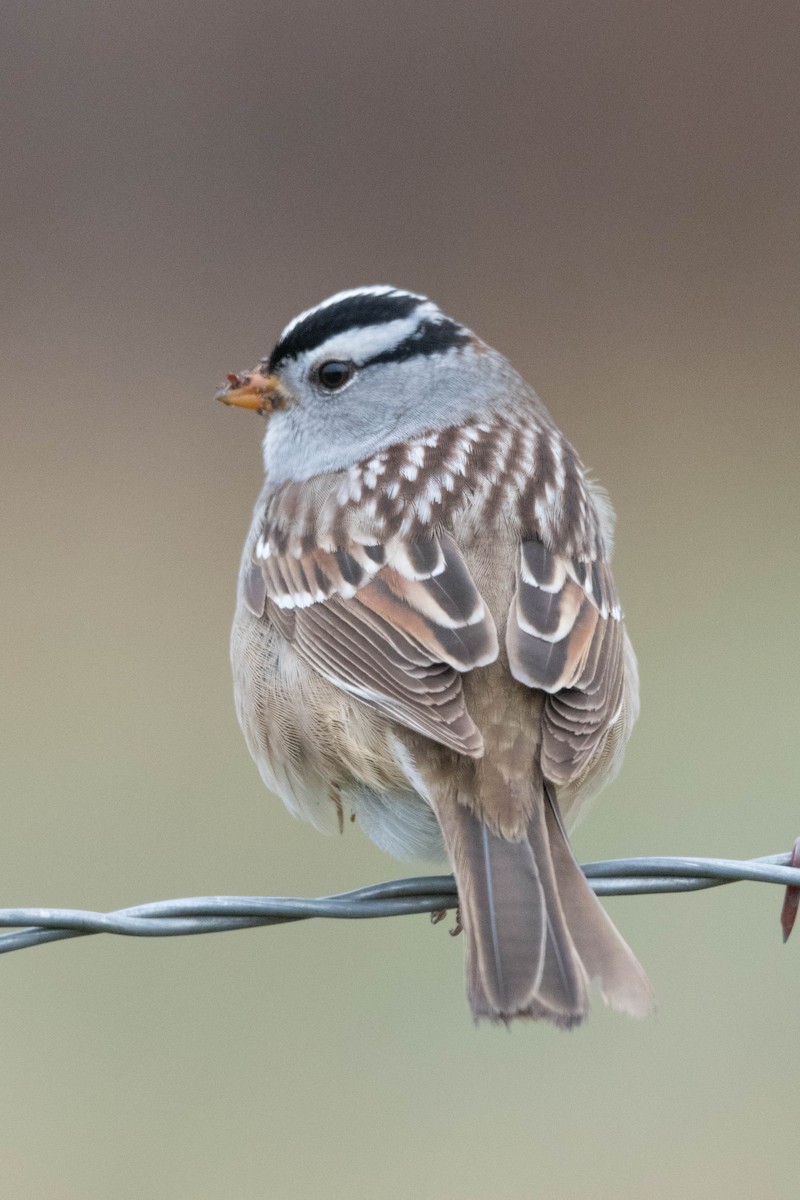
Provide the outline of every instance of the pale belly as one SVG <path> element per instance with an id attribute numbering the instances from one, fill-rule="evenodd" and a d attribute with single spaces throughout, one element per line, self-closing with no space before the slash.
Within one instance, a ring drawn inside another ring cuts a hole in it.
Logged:
<path id="1" fill-rule="evenodd" d="M 440 830 L 430 805 L 414 790 L 396 760 L 389 722 L 375 711 L 336 688 L 305 663 L 266 619 L 258 620 L 241 604 L 234 619 L 231 646 L 236 712 L 248 746 L 266 786 L 281 798 L 289 811 L 325 832 L 343 831 L 352 820 L 382 849 L 400 859 L 440 860 L 445 857 Z"/>

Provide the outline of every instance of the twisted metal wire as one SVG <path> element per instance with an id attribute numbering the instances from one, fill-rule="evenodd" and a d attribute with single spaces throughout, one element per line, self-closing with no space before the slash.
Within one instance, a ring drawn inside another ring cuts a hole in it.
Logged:
<path id="1" fill-rule="evenodd" d="M 0 909 L 0 925 L 15 931 L 0 935 L 0 954 L 47 942 L 99 933 L 141 937 L 180 936 L 219 932 L 305 920 L 313 917 L 357 919 L 440 912 L 457 907 L 457 895 L 453 876 L 443 875 L 394 880 L 331 896 L 316 898 L 282 897 L 215 896 L 176 899 L 140 905 L 108 913 L 68 909 L 36 908 Z M 603 896 L 696 891 L 746 879 L 800 889 L 800 867 L 789 865 L 793 854 L 783 853 L 745 861 L 711 858 L 663 857 L 629 858 L 592 862 L 581 867 L 596 894 Z"/>

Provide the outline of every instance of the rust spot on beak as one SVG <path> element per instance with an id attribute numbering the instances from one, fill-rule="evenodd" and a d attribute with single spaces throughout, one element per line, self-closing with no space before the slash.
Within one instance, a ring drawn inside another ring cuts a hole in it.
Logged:
<path id="1" fill-rule="evenodd" d="M 228 385 L 217 392 L 215 398 L 226 405 L 254 411 L 267 415 L 284 408 L 291 402 L 292 398 L 276 375 L 265 375 L 256 371 L 228 375 Z"/>

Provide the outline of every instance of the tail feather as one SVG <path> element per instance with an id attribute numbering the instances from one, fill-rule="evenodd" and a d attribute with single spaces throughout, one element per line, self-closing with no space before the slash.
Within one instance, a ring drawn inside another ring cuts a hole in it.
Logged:
<path id="1" fill-rule="evenodd" d="M 454 802 L 447 807 L 443 827 L 459 885 L 460 915 L 467 942 L 467 979 L 470 1002 L 475 1014 L 483 1016 L 514 1011 L 524 1006 L 539 982 L 543 965 L 546 934 L 545 912 L 536 864 L 527 842 L 505 842 L 495 836 L 464 806 Z"/>
<path id="2" fill-rule="evenodd" d="M 560 885 L 560 897 L 572 939 L 589 977 L 599 979 L 604 1000 L 613 1008 L 634 1017 L 643 1018 L 654 1009 L 654 997 L 647 975 L 636 957 L 613 923 L 588 883 L 572 852 L 552 789 L 546 783 L 544 808 L 548 834 L 549 851 Z"/>
<path id="3" fill-rule="evenodd" d="M 546 1019 L 569 1029 L 588 1015 L 588 979 L 599 976 L 606 1000 L 614 1007 L 641 1017 L 653 1006 L 650 988 L 643 970 L 597 900 L 574 859 L 562 827 L 555 798 L 547 793 L 534 804 L 526 835 L 514 840 L 492 832 L 480 818 L 453 795 L 436 797 L 436 811 L 455 872 L 459 894 L 461 922 L 465 933 L 468 998 L 475 1018 L 506 1022 L 516 1018 Z"/>

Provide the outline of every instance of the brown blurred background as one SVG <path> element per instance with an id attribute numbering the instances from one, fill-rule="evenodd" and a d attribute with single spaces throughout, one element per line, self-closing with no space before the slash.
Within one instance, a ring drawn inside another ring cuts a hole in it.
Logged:
<path id="1" fill-rule="evenodd" d="M 513 358 L 613 495 L 620 519 L 616 570 L 641 664 L 644 710 L 622 775 L 575 838 L 581 858 L 667 853 L 749 856 L 787 849 L 800 831 L 798 721 L 798 130 L 798 5 L 678 0 L 672 4 L 423 0 L 267 3 L 6 0 L 2 11 L 3 174 L 2 614 L 0 903 L 109 908 L 156 898 L 209 893 L 318 894 L 408 873 L 351 831 L 330 840 L 293 821 L 263 789 L 234 723 L 226 647 L 238 556 L 260 476 L 259 422 L 211 402 L 224 373 L 253 364 L 295 312 L 346 286 L 385 281 L 424 291 Z M 23 952 L 0 960 L 0 1194 L 12 1200 L 305 1197 L 467 1200 L 795 1196 L 800 944 L 780 945 L 778 889 L 743 885 L 692 896 L 616 899 L 608 906 L 648 967 L 661 1003 L 657 1017 L 639 1027 L 598 1007 L 587 1027 L 568 1036 L 540 1026 L 474 1030 L 463 997 L 460 944 L 422 917 L 359 924 L 331 923 L 164 942 L 93 938 Z"/>

